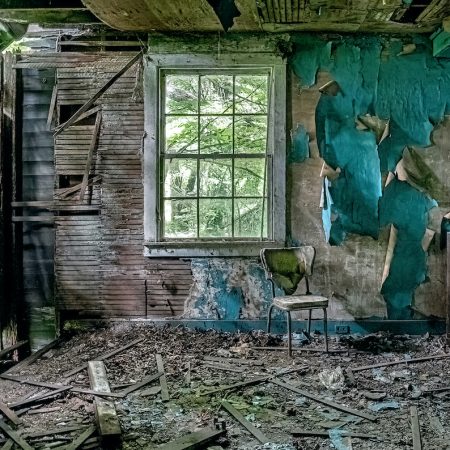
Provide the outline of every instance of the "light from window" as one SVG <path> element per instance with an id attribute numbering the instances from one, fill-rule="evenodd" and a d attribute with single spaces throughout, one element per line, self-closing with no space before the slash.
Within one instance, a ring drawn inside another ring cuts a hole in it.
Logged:
<path id="1" fill-rule="evenodd" d="M 247 238 L 262 239 L 267 238 L 268 222 L 268 185 L 269 157 L 267 149 L 269 75 L 268 71 L 229 73 L 203 70 L 192 73 L 168 71 L 162 76 L 162 133 L 161 158 L 162 198 L 161 202 L 162 216 L 162 238 L 167 239 L 234 239 Z"/>

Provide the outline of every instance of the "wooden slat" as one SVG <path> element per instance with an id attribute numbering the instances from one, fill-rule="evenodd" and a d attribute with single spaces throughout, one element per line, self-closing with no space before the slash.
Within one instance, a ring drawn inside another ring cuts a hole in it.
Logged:
<path id="1" fill-rule="evenodd" d="M 117 437 L 121 435 L 121 430 L 119 421 L 114 403 L 112 401 L 96 397 L 94 402 L 95 408 L 95 412 L 98 425 L 99 435 L 106 437 Z M 107 393 L 111 391 L 109 385 L 107 378 L 106 369 L 103 361 L 88 361 L 88 371 L 91 387 L 93 391 L 99 391 Z"/>
<path id="2" fill-rule="evenodd" d="M 159 379 L 161 387 L 161 397 L 162 401 L 169 401 L 170 399 L 169 395 L 168 388 L 164 366 L 162 356 L 161 354 L 156 354 L 156 359 L 157 367 L 158 371 L 163 373 L 163 374 Z"/>
<path id="3" fill-rule="evenodd" d="M 21 437 L 10 427 L 1 420 L 0 421 L 0 430 L 3 432 L 12 440 L 19 446 L 24 450 L 33 450 L 33 448 Z"/>
<path id="4" fill-rule="evenodd" d="M 245 427 L 260 443 L 264 444 L 270 442 L 270 440 L 257 428 L 253 425 L 235 408 L 231 404 L 226 401 L 221 402 L 222 407 Z"/>
<path id="5" fill-rule="evenodd" d="M 0 350 L 0 359 L 7 355 L 15 350 L 20 348 L 28 343 L 28 341 L 24 340 L 25 341 L 20 341 L 13 345 L 3 349 L 4 350 Z"/>
<path id="6" fill-rule="evenodd" d="M 162 446 L 158 447 L 158 450 L 193 450 L 197 449 L 206 448 L 207 444 L 214 442 L 217 438 L 225 434 L 225 430 L 218 430 L 207 428 L 194 432 L 176 439 Z"/>
<path id="7" fill-rule="evenodd" d="M 80 187 L 79 202 L 82 202 L 84 199 L 86 189 L 89 182 L 89 177 L 91 169 L 94 152 L 97 144 L 101 123 L 102 116 L 101 111 L 98 111 L 96 117 L 95 125 L 94 130 L 89 148 L 87 159 L 82 182 Z"/>
<path id="8" fill-rule="evenodd" d="M 413 442 L 413 450 L 422 450 L 422 444 L 421 437 L 419 420 L 418 411 L 416 406 L 411 406 L 410 409 L 411 423 Z"/>

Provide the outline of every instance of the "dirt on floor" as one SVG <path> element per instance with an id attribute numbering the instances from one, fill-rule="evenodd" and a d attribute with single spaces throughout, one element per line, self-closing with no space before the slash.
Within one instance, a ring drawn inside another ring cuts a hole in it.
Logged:
<path id="1" fill-rule="evenodd" d="M 7 373 L 21 379 L 90 389 L 90 380 L 86 368 L 71 376 L 69 372 L 141 337 L 134 345 L 104 360 L 112 392 L 122 392 L 145 377 L 159 372 L 155 356 L 161 354 L 167 381 L 168 399 L 164 387 L 164 378 L 157 379 L 121 398 L 113 398 L 122 431 L 122 440 L 116 447 L 125 449 L 156 448 L 197 430 L 226 427 L 225 433 L 203 448 L 252 450 L 335 449 L 341 450 L 358 449 L 396 450 L 413 448 L 412 415 L 417 407 L 422 445 L 425 450 L 450 450 L 450 358 L 445 356 L 418 362 L 412 359 L 445 354 L 445 338 L 432 336 L 395 336 L 384 334 L 330 338 L 331 354 L 323 353 L 323 337 L 318 335 L 307 341 L 303 335 L 295 335 L 293 358 L 288 357 L 283 338 L 256 331 L 249 333 L 228 333 L 128 323 L 98 329 L 73 332 L 34 363 Z M 17 407 L 11 404 L 24 401 L 53 390 L 0 378 L 0 401 L 9 404 L 22 421 L 15 430 L 33 448 L 65 448 L 82 435 L 88 426 L 96 423 L 93 395 L 65 390 L 54 398 Z M 110 448 L 112 443 L 105 444 L 94 434 L 70 449 Z M 256 428 L 252 435 L 223 405 L 238 411 L 247 423 Z M 364 366 L 390 362 L 398 360 L 410 362 L 358 370 Z M 0 429 L 0 444 L 10 448 L 6 432 Z M 231 385 L 252 380 L 256 383 L 227 389 Z M 170 444 L 166 449 L 188 448 Z M 358 434 L 348 438 L 343 431 Z M 279 347 L 271 350 L 256 347 Z M 3 421 L 14 428 L 8 418 Z M 311 431 L 320 435 L 307 436 Z"/>

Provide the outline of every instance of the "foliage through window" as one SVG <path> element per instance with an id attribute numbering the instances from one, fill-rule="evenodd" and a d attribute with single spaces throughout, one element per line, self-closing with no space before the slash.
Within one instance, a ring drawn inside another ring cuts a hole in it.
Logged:
<path id="1" fill-rule="evenodd" d="M 162 74 L 160 171 L 161 177 L 161 200 L 162 238 L 167 239 L 268 239 L 269 221 L 271 157 L 268 147 L 269 96 L 270 70 L 203 70 L 195 71 L 165 70 Z"/>

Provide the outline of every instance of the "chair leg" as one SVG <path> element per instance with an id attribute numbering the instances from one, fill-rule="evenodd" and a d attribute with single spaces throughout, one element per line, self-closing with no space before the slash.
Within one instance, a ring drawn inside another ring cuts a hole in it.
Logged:
<path id="1" fill-rule="evenodd" d="M 312 310 L 310 309 L 309 308 L 308 323 L 307 330 L 309 336 L 311 332 L 311 326 Z"/>
<path id="2" fill-rule="evenodd" d="M 291 326 L 291 316 L 290 311 L 286 311 L 287 315 L 287 330 L 288 348 L 288 356 L 291 357 L 292 355 L 292 345 Z"/>
<path id="3" fill-rule="evenodd" d="M 325 345 L 325 350 L 327 354 L 328 352 L 328 339 L 327 322 L 327 308 L 323 308 L 324 316 L 324 327 Z"/>
<path id="4" fill-rule="evenodd" d="M 274 307 L 273 303 L 269 308 L 268 312 L 267 327 L 267 331 L 268 335 L 270 333 L 271 325 L 271 317 L 272 311 Z"/>

